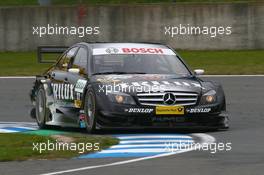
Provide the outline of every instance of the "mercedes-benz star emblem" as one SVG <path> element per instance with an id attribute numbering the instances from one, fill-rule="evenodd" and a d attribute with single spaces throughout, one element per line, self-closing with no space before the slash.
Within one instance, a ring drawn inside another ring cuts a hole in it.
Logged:
<path id="1" fill-rule="evenodd" d="M 112 47 L 109 48 L 108 47 L 105 51 L 110 54 L 115 54 L 119 52 L 120 51 L 116 48 Z"/>
<path id="2" fill-rule="evenodd" d="M 172 94 L 174 93 L 167 93 L 165 94 L 164 94 L 163 98 L 164 104 L 168 105 L 172 105 L 175 104 L 176 100 L 176 97 Z"/>

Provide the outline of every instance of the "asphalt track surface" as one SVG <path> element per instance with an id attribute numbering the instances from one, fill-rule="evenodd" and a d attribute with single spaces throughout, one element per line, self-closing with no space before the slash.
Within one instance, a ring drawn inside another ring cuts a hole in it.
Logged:
<path id="1" fill-rule="evenodd" d="M 68 173 L 69 174 L 109 175 L 124 175 L 144 174 L 157 175 L 161 174 L 165 175 L 178 174 L 205 175 L 231 174 L 244 175 L 264 175 L 264 97 L 264 77 L 210 77 L 202 79 L 206 79 L 221 82 L 225 90 L 227 101 L 227 107 L 231 118 L 231 127 L 229 131 L 211 132 L 205 133 L 214 137 L 218 143 L 221 142 L 225 143 L 232 142 L 232 151 L 220 151 L 214 154 L 207 151 L 194 151 L 146 160 L 119 165 L 90 169 Z M 0 121 L 25 122 L 34 122 L 29 116 L 28 112 L 30 108 L 28 93 L 33 81 L 32 79 L 0 79 Z M 132 159 L 130 158 L 102 158 L 100 159 L 81 159 L 59 160 L 36 160 L 8 162 L 0 162 L 0 174 L 37 174 L 53 172 L 83 167 L 100 165 Z"/>

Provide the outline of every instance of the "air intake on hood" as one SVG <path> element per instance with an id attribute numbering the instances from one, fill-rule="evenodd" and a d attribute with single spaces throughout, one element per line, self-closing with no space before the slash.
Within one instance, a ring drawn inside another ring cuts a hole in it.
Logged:
<path id="1" fill-rule="evenodd" d="M 160 106 L 182 106 L 195 105 L 197 101 L 198 97 L 198 94 L 194 92 L 178 92 L 172 91 L 174 92 L 169 91 L 171 92 L 156 92 L 138 93 L 137 96 L 139 101 L 141 105 Z"/>

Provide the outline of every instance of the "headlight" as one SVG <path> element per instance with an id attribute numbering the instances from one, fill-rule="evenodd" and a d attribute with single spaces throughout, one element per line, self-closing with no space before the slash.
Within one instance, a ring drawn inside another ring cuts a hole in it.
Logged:
<path id="1" fill-rule="evenodd" d="M 127 104 L 134 105 L 135 103 L 134 99 L 129 95 L 124 93 L 119 92 L 117 93 L 108 93 L 107 95 L 110 100 L 110 101 L 121 104 Z"/>
<path id="2" fill-rule="evenodd" d="M 201 104 L 211 104 L 215 102 L 216 102 L 216 91 L 215 90 L 211 90 L 209 91 L 204 94 L 203 95 L 201 99 Z"/>

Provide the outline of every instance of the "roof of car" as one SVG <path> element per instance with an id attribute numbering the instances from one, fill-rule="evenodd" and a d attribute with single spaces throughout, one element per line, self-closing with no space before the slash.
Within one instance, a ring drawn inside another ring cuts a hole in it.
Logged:
<path id="1" fill-rule="evenodd" d="M 164 45 L 157 43 L 88 43 L 84 42 L 86 43 L 78 43 L 81 44 L 86 44 L 88 45 L 94 49 L 95 48 L 104 48 L 115 47 L 119 48 L 123 47 L 134 48 L 169 48 L 165 45 Z"/>

